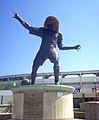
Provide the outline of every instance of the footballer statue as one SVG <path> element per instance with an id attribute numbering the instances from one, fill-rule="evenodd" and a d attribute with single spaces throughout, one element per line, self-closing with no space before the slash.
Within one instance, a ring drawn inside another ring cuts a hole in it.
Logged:
<path id="1" fill-rule="evenodd" d="M 45 21 L 44 23 L 44 27 L 35 27 L 30 25 L 21 18 L 17 12 L 12 13 L 14 14 L 14 18 L 18 20 L 23 26 L 25 28 L 30 31 L 29 32 L 29 33 L 37 36 L 41 38 L 42 40 L 40 48 L 33 62 L 32 70 L 31 75 L 31 84 L 35 84 L 35 79 L 37 75 L 37 71 L 40 66 L 42 66 L 46 59 L 48 59 L 55 65 L 53 66 L 55 81 L 55 85 L 58 85 L 59 83 L 59 57 L 56 49 L 57 45 L 59 49 L 62 50 L 79 50 L 81 48 L 79 44 L 74 46 L 63 46 L 62 41 L 63 40 L 62 35 L 59 31 L 59 22 L 56 17 L 52 16 L 48 16 Z"/>

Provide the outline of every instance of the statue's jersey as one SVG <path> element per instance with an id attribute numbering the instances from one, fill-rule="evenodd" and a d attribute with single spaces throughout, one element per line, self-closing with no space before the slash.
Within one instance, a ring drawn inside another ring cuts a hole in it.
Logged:
<path id="1" fill-rule="evenodd" d="M 36 35 L 42 38 L 42 41 L 40 49 L 49 49 L 53 47 L 54 47 L 55 49 L 57 44 L 61 44 L 62 38 L 62 37 L 61 33 L 56 33 L 47 29 L 45 29 L 42 27 L 39 28 L 35 27 L 30 27 L 29 33 L 35 35 Z"/>
<path id="2" fill-rule="evenodd" d="M 60 33 L 56 33 L 47 29 L 42 28 L 44 27 L 36 28 L 38 27 L 33 27 L 31 26 L 29 30 L 29 33 L 37 36 L 41 37 L 42 39 L 41 45 L 39 50 L 34 61 L 35 62 L 37 63 L 35 64 L 42 65 L 47 58 L 49 58 L 52 63 L 55 63 L 57 61 L 58 63 L 58 54 L 56 50 L 57 43 L 59 47 L 62 43 L 62 37 Z"/>

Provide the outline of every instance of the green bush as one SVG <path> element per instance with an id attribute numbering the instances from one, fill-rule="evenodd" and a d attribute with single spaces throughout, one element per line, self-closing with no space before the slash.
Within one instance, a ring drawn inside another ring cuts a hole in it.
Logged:
<path id="1" fill-rule="evenodd" d="M 13 86 L 14 82 L 7 82 L 5 83 L 0 83 L 0 90 L 11 90 L 11 89 Z M 17 81 L 16 85 L 19 86 L 20 86 L 20 82 L 18 83 Z"/>

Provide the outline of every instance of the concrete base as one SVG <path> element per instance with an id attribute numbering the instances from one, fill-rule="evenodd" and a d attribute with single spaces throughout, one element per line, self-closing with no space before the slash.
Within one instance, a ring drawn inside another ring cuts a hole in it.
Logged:
<path id="1" fill-rule="evenodd" d="M 83 105 L 84 103 L 85 114 L 85 118 L 88 120 L 99 120 L 99 101 L 93 101 L 91 102 L 84 102 Z"/>
<path id="2" fill-rule="evenodd" d="M 37 85 L 33 86 L 29 85 L 30 86 L 23 86 L 16 88 L 15 88 L 12 90 L 14 94 L 13 97 L 13 107 L 12 120 L 72 120 L 74 119 L 73 106 L 73 96 L 72 92 L 74 91 L 74 88 L 66 86 L 61 85 L 57 86 L 52 85 L 54 86 Z"/>

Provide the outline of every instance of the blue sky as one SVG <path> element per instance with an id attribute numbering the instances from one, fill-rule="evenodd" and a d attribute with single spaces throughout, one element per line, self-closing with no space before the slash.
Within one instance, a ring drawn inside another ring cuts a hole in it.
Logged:
<path id="1" fill-rule="evenodd" d="M 50 1 L 44 0 L 1 0 L 0 3 L 0 76 L 5 75 L 19 74 L 30 73 L 31 71 L 33 59 L 34 59 L 37 52 L 40 46 L 41 40 L 40 38 L 29 34 L 28 30 L 25 29 L 18 21 L 13 18 L 13 11 L 17 11 L 21 17 L 31 25 L 34 26 L 43 26 L 44 21 L 47 16 L 52 15 L 57 17 L 60 23 L 60 31 L 62 32 L 63 36 L 63 44 L 66 46 L 72 46 L 77 44 L 81 44 L 81 50 L 79 51 L 72 50 L 68 51 L 61 51 L 57 49 L 60 57 L 60 71 L 63 72 L 69 71 L 88 70 L 98 70 L 99 68 L 99 14 L 99 0 L 48 0 Z M 39 68 L 38 72 L 52 72 L 53 70 L 53 65 L 48 59 L 44 64 L 44 65 Z"/>

